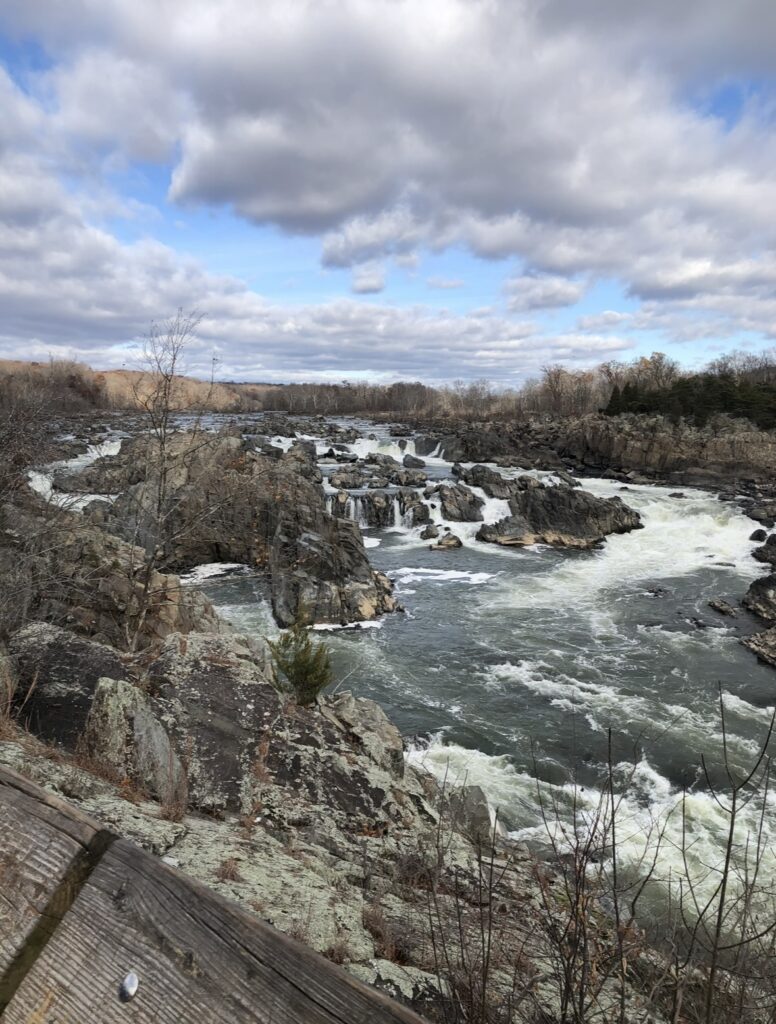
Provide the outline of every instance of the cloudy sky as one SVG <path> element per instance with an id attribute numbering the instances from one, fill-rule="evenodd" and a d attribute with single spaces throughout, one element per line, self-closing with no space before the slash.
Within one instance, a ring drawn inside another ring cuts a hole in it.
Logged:
<path id="1" fill-rule="evenodd" d="M 4 0 L 0 5 L 0 357 L 74 356 L 102 368 L 133 364 L 135 345 L 151 322 L 184 307 L 206 314 L 189 368 L 205 372 L 216 354 L 222 379 L 289 380 L 488 378 L 500 385 L 516 385 L 548 361 L 580 366 L 661 349 L 693 367 L 725 349 L 770 347 L 776 335 L 776 6 L 773 0 L 649 0 L 260 0 Z"/>

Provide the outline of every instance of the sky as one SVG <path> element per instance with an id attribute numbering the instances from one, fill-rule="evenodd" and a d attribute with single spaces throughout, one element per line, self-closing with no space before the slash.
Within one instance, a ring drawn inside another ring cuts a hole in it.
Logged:
<path id="1" fill-rule="evenodd" d="M 487 378 L 497 387 L 514 387 L 554 362 L 577 368 L 663 350 L 691 369 L 732 348 L 769 349 L 776 335 L 776 17 L 774 0 L 649 0 L 260 0 L 0 0 L 0 358 L 74 358 L 101 369 L 137 366 L 139 342 L 152 325 L 181 309 L 204 314 L 187 362 L 190 373 L 207 374 L 215 357 L 220 379 L 264 381 L 423 380 L 430 383 Z"/>

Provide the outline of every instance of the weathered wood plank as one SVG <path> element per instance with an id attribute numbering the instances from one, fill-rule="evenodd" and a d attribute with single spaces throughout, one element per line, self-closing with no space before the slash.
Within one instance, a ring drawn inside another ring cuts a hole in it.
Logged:
<path id="1" fill-rule="evenodd" d="M 46 793 L 9 769 L 0 769 L 0 1011 L 11 997 L 28 967 L 48 940 L 54 929 L 75 898 L 79 887 L 89 872 L 95 851 L 105 833 L 98 825 L 54 796 Z"/>
<path id="2" fill-rule="evenodd" d="M 360 983 L 318 955 L 121 839 L 109 848 L 4 1013 L 3 1024 L 47 1024 L 88 1021 L 92 1024 L 189 1024 L 420 1024 L 419 1016 Z M 119 1001 L 119 985 L 131 970 L 141 979 L 137 995 L 129 1004 Z"/>

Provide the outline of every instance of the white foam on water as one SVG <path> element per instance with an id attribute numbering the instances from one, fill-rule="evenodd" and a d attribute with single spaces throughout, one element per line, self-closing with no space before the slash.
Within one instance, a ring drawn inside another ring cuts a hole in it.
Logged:
<path id="1" fill-rule="evenodd" d="M 189 585 L 195 585 L 205 581 L 211 579 L 240 570 L 249 570 L 250 567 L 242 563 L 204 563 L 195 567 L 188 572 L 180 575 L 180 582 Z"/>
<path id="2" fill-rule="evenodd" d="M 382 619 L 365 620 L 343 624 L 321 623 L 316 623 L 311 626 L 311 629 L 321 632 L 331 632 L 347 630 L 356 630 L 379 629 L 383 628 L 384 620 Z"/>
<path id="3" fill-rule="evenodd" d="M 372 454 L 388 455 L 401 463 L 405 454 L 416 455 L 414 438 L 403 438 L 395 440 L 391 438 L 360 438 L 346 446 L 362 460 Z M 403 442 L 403 447 L 399 442 Z"/>
<path id="4" fill-rule="evenodd" d="M 639 739 L 674 733 L 682 743 L 692 742 L 696 749 L 703 749 L 710 741 L 721 749 L 723 740 L 717 707 L 714 701 L 697 709 L 666 702 L 647 690 L 643 695 L 630 693 L 610 681 L 580 680 L 568 673 L 556 670 L 547 662 L 526 660 L 515 663 L 507 662 L 493 665 L 474 674 L 486 689 L 509 693 L 519 687 L 545 699 L 549 705 L 565 713 L 578 713 L 593 719 L 595 732 L 613 726 L 626 735 Z M 744 764 L 757 750 L 757 742 L 731 733 L 727 737 L 729 751 L 734 762 Z M 595 658 L 591 664 L 582 656 L 581 664 L 596 668 Z M 734 710 L 734 705 L 729 703 L 727 694 L 724 699 L 726 709 Z M 599 672 L 602 680 L 608 678 Z"/>
<path id="5" fill-rule="evenodd" d="M 723 691 L 723 700 L 726 711 L 731 712 L 745 718 L 752 719 L 756 719 L 767 725 L 773 717 L 775 709 L 773 706 L 769 707 L 758 707 L 746 701 L 738 696 L 727 691 Z"/>
<path id="6" fill-rule="evenodd" d="M 363 539 L 363 543 L 365 548 L 375 548 L 380 546 L 381 542 L 379 538 L 374 537 L 364 536 Z"/>
<path id="7" fill-rule="evenodd" d="M 621 763 L 614 766 L 616 816 L 619 865 L 643 873 L 650 869 L 655 859 L 654 882 L 659 884 L 685 877 L 683 843 L 686 849 L 687 864 L 700 894 L 710 895 L 719 880 L 718 870 L 725 856 L 721 837 L 725 836 L 729 820 L 709 792 L 691 791 L 684 796 L 644 758 L 636 764 Z M 405 754 L 408 764 L 431 772 L 443 785 L 480 785 L 491 803 L 512 826 L 511 837 L 549 852 L 553 846 L 559 852 L 570 849 L 570 836 L 602 832 L 601 820 L 609 817 L 606 790 L 592 786 L 540 782 L 530 773 L 518 770 L 506 756 L 493 756 L 445 742 L 439 733 L 427 744 L 414 744 Z M 764 826 L 766 846 L 762 869 L 763 877 L 774 877 L 776 866 L 773 825 L 776 820 L 776 797 L 768 795 Z M 755 836 L 759 821 L 759 804 L 755 800 L 743 810 L 737 839 L 739 856 L 747 835 Z M 600 835 L 602 847 L 608 837 Z"/>
<path id="8" fill-rule="evenodd" d="M 257 595 L 251 603 L 229 604 L 219 603 L 215 605 L 218 614 L 233 626 L 237 631 L 249 635 L 275 638 L 280 634 L 280 630 L 275 622 L 269 602 Z"/>
<path id="9" fill-rule="evenodd" d="M 285 452 L 289 451 L 295 442 L 296 438 L 285 437 L 280 435 L 276 435 L 270 438 L 270 442 L 273 446 L 281 448 Z"/>
<path id="10" fill-rule="evenodd" d="M 405 567 L 393 571 L 392 575 L 397 577 L 397 582 L 401 585 L 420 582 L 427 583 L 463 582 L 473 585 L 483 584 L 494 578 L 499 574 L 458 570 L 442 570 L 418 567 Z"/>
<path id="11" fill-rule="evenodd" d="M 85 452 L 70 459 L 54 462 L 40 471 L 32 470 L 28 471 L 27 476 L 30 488 L 50 503 L 74 511 L 81 511 L 94 500 L 115 501 L 118 495 L 113 494 L 84 494 L 59 491 L 53 487 L 53 475 L 55 471 L 62 470 L 76 471 L 84 468 L 100 458 L 118 455 L 122 442 L 121 438 L 88 445 Z"/>
<path id="12" fill-rule="evenodd" d="M 763 571 L 751 557 L 752 545 L 748 538 L 756 524 L 736 508 L 720 502 L 706 492 L 689 492 L 686 499 L 670 498 L 668 488 L 635 486 L 620 497 L 641 515 L 643 528 L 627 534 L 609 536 L 601 549 L 569 557 L 546 573 L 519 580 L 505 587 L 497 605 L 508 608 L 557 606 L 572 603 L 577 607 L 599 603 L 601 591 L 625 592 L 644 582 L 689 575 L 702 570 L 715 569 L 724 576 L 737 575 L 751 580 Z M 589 480 L 584 482 L 587 489 L 601 497 L 620 496 L 611 481 Z"/>

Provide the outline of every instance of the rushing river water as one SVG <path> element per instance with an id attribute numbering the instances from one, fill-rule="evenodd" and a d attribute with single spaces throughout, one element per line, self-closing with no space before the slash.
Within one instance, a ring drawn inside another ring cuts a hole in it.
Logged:
<path id="1" fill-rule="evenodd" d="M 684 497 L 672 497 L 670 489 L 587 479 L 582 485 L 598 496 L 619 495 L 642 515 L 644 529 L 608 538 L 600 549 L 588 552 L 560 551 L 544 547 L 511 550 L 477 542 L 478 524 L 450 524 L 465 546 L 451 551 L 432 550 L 397 514 L 391 528 L 363 530 L 372 563 L 391 577 L 405 611 L 366 626 L 327 632 L 339 687 L 378 701 L 410 741 L 408 759 L 451 781 L 481 784 L 512 834 L 541 846 L 547 836 L 540 809 L 536 776 L 551 795 L 554 815 L 595 814 L 606 760 L 609 729 L 622 797 L 620 833 L 623 855 L 636 862 L 654 838 L 653 821 L 660 819 L 665 829 L 657 865 L 662 873 L 679 864 L 682 830 L 681 793 L 687 787 L 685 831 L 697 869 L 719 861 L 727 821 L 705 786 L 699 763 L 705 754 L 713 778 L 720 780 L 721 729 L 718 698 L 725 704 L 730 762 L 741 770 L 752 761 L 767 730 L 776 696 L 776 675 L 739 644 L 740 634 L 755 627 L 742 610 L 737 619 L 722 618 L 707 607 L 709 599 L 721 596 L 736 604 L 763 567 L 751 557 L 753 521 L 707 492 L 687 490 Z M 234 625 L 257 636 L 277 634 L 259 579 L 248 574 L 214 575 L 205 567 L 190 574 Z M 348 447 L 361 457 L 377 450 L 399 458 L 415 444 L 390 440 L 384 428 L 358 423 L 366 436 Z M 451 464 L 433 456 L 426 460 L 430 478 L 451 479 Z M 770 851 L 776 843 L 776 807 L 772 802 L 764 823 Z M 507 514 L 505 502 L 488 499 L 483 510 L 487 522 Z M 75 467 L 119 448 L 114 441 L 70 462 Z M 32 485 L 52 498 L 49 475 L 33 474 Z M 337 468 L 323 458 L 329 443 L 318 443 L 324 474 Z M 769 851 L 769 874 L 776 874 L 776 860 Z"/>
<path id="2" fill-rule="evenodd" d="M 677 861 L 682 823 L 678 806 L 683 786 L 691 789 L 686 808 L 694 861 L 716 861 L 727 822 L 701 781 L 700 757 L 704 753 L 719 779 L 721 728 L 717 697 L 722 689 L 732 764 L 749 764 L 766 732 L 776 695 L 776 674 L 739 645 L 739 635 L 755 626 L 742 612 L 737 620 L 722 618 L 707 607 L 708 599 L 723 596 L 736 604 L 763 567 L 752 559 L 749 536 L 757 524 L 710 493 L 688 490 L 682 499 L 664 487 L 622 485 L 588 478 L 582 485 L 598 496 L 619 495 L 642 515 L 644 529 L 608 539 L 599 551 L 573 552 L 540 547 L 508 550 L 474 540 L 478 524 L 450 524 L 466 546 L 450 551 L 433 550 L 398 519 L 392 528 L 363 530 L 373 564 L 393 579 L 405 613 L 387 616 L 373 627 L 328 632 L 339 686 L 378 701 L 411 742 L 408 758 L 453 781 L 481 784 L 513 835 L 541 844 L 546 835 L 538 804 L 536 774 L 545 782 L 561 815 L 573 800 L 594 815 L 607 753 L 607 732 L 611 728 L 618 779 L 630 778 L 622 806 L 624 854 L 639 858 L 654 818 L 669 818 L 659 862 L 665 869 Z M 237 576 L 206 582 L 210 597 L 239 628 L 264 635 L 276 631 L 255 579 Z M 376 450 L 402 457 L 397 443 L 378 433 L 378 441 L 362 440 L 350 447 L 361 456 Z M 427 463 L 433 479 L 451 478 L 451 465 L 435 457 Z M 490 522 L 505 514 L 504 502 L 488 501 L 483 511 Z"/>

